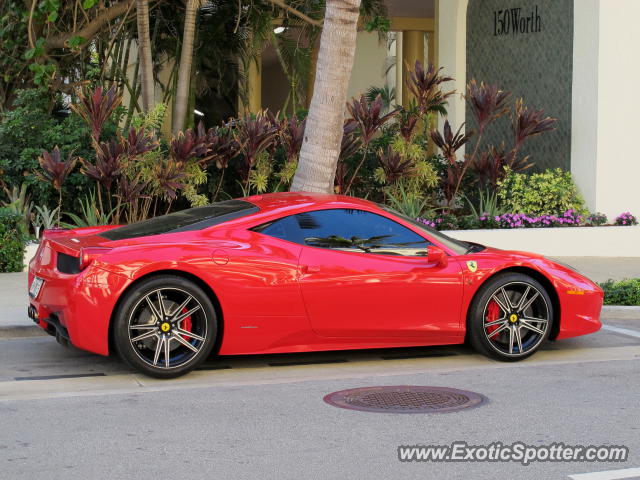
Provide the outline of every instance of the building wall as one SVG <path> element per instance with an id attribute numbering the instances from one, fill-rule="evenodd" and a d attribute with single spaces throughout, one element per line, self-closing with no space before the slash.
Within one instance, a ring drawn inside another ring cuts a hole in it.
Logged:
<path id="1" fill-rule="evenodd" d="M 574 61 L 576 68 L 574 74 L 574 94 L 572 154 L 572 173 L 591 210 L 605 213 L 611 219 L 626 210 L 640 215 L 640 195 L 638 185 L 640 174 L 640 163 L 635 159 L 636 136 L 636 120 L 640 102 L 635 92 L 640 69 L 638 59 L 637 46 L 640 42 L 640 32 L 635 21 L 640 15 L 640 2 L 633 0 L 575 0 L 576 26 Z"/>
<path id="2" fill-rule="evenodd" d="M 359 31 L 356 40 L 356 53 L 347 96 L 348 102 L 353 98 L 366 93 L 371 86 L 382 87 L 388 84 L 390 88 L 395 86 L 388 80 L 393 78 L 392 75 L 385 75 L 385 66 L 389 61 L 389 51 L 386 39 L 381 40 L 377 32 L 370 33 L 365 31 Z M 290 89 L 287 77 L 283 72 L 281 66 L 274 53 L 263 54 L 262 73 L 262 108 L 268 108 L 274 112 L 281 111 Z"/>
<path id="3" fill-rule="evenodd" d="M 261 90 L 262 108 L 267 108 L 274 113 L 282 110 L 290 90 L 289 81 L 283 71 L 279 61 L 274 61 L 269 63 L 264 62 L 262 66 L 262 77 Z M 289 105 L 288 112 L 292 108 Z"/>
<path id="4" fill-rule="evenodd" d="M 500 88 L 511 93 L 510 104 L 522 97 L 526 106 L 537 109 L 543 109 L 546 116 L 557 118 L 556 129 L 528 140 L 520 152 L 520 158 L 529 157 L 536 170 L 559 167 L 566 170 L 570 169 L 571 143 L 571 104 L 573 44 L 573 0 L 470 0 L 467 13 L 467 83 L 473 79 L 496 85 Z M 506 114 L 485 131 L 484 144 L 497 146 L 504 142 L 508 150 L 514 145 L 511 119 Z M 472 121 L 471 112 L 467 108 L 468 123 Z"/>
<path id="5" fill-rule="evenodd" d="M 381 41 L 377 32 L 358 31 L 354 64 L 348 90 L 348 100 L 365 93 L 371 86 L 384 87 L 386 80 L 385 71 L 385 65 L 387 61 L 388 53 L 386 39 Z"/>
<path id="6" fill-rule="evenodd" d="M 640 162 L 637 157 L 637 120 L 640 103 L 637 92 L 640 75 L 640 64 L 638 54 L 638 45 L 640 45 L 640 30 L 636 22 L 640 15 L 640 2 L 636 0 L 599 0 L 599 14 L 598 35 L 599 41 L 597 53 L 598 63 L 597 95 L 593 95 L 591 91 L 584 91 L 580 101 L 593 103 L 597 101 L 597 113 L 593 120 L 597 122 L 596 168 L 595 173 L 596 191 L 595 208 L 611 216 L 628 210 L 640 215 Z M 577 4 L 584 0 L 575 0 Z"/>

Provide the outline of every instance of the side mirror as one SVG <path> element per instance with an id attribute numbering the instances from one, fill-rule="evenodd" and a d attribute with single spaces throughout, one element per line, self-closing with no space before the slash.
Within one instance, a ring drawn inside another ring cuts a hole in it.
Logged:
<path id="1" fill-rule="evenodd" d="M 427 262 L 430 264 L 435 264 L 439 266 L 445 266 L 447 263 L 447 256 L 445 252 L 440 248 L 436 246 L 430 245 L 427 250 Z"/>

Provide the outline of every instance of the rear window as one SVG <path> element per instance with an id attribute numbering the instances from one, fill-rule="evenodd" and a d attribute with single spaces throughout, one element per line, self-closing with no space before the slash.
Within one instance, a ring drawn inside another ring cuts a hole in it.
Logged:
<path id="1" fill-rule="evenodd" d="M 161 234 L 200 230 L 258 212 L 258 207 L 248 202 L 241 200 L 229 200 L 201 207 L 192 208 L 166 215 L 157 217 L 104 232 L 100 236 L 113 241 Z"/>

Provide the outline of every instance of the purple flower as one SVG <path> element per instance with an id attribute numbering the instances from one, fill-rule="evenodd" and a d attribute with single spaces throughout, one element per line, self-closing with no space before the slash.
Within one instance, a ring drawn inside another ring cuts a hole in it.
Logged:
<path id="1" fill-rule="evenodd" d="M 629 212 L 624 212 L 618 216 L 615 221 L 615 224 L 624 226 L 629 225 L 637 225 L 638 221 L 636 217 Z"/>

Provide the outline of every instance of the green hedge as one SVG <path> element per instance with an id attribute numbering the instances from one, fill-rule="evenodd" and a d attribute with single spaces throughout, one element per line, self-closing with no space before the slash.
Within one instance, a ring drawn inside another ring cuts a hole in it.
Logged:
<path id="1" fill-rule="evenodd" d="M 604 302 L 605 305 L 615 305 L 640 306 L 640 278 L 636 278 L 634 279 L 626 279 L 619 281 L 609 280 L 600 284 L 605 293 Z"/>
<path id="2" fill-rule="evenodd" d="M 523 213 L 529 215 L 559 215 L 569 210 L 574 210 L 578 213 L 587 213 L 581 196 L 571 177 L 571 173 L 558 169 L 548 169 L 543 172 L 530 174 L 516 173 L 508 169 L 504 179 L 499 183 L 498 198 L 505 211 L 511 213 Z"/>
<path id="3" fill-rule="evenodd" d="M 22 219 L 20 216 L 6 209 L 0 208 L 0 272 L 18 272 L 23 270 L 23 264 L 25 245 L 25 238 L 20 229 L 20 223 Z"/>

